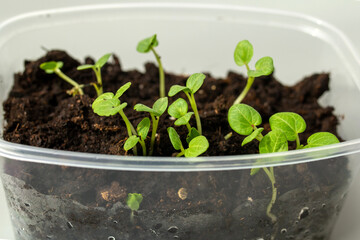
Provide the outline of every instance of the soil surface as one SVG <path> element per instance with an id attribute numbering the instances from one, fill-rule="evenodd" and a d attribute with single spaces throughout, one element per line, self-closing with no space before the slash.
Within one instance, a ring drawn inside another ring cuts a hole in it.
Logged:
<path id="1" fill-rule="evenodd" d="M 279 220 L 274 224 L 265 214 L 272 192 L 270 182 L 262 170 L 254 176 L 250 176 L 250 170 L 236 170 L 232 171 L 171 173 L 111 171 L 9 161 L 5 165 L 5 172 L 2 176 L 16 232 L 17 239 L 94 239 L 123 240 L 162 239 L 205 240 L 303 239 L 322 240 L 327 238 L 343 200 L 348 182 L 347 159 L 339 158 L 310 163 L 306 163 L 274 168 L 278 197 L 272 210 Z M 8 141 L 40 147 L 85 152 L 124 155 L 123 145 L 126 139 L 126 128 L 120 117 L 100 117 L 93 113 L 91 106 L 96 94 L 91 86 L 85 88 L 85 95 L 73 97 L 65 93 L 72 87 L 56 76 L 44 73 L 38 66 L 44 61 L 64 61 L 63 72 L 83 85 L 96 81 L 92 71 L 77 71 L 76 67 L 81 63 L 62 51 L 51 51 L 37 61 L 25 61 L 25 72 L 15 75 L 15 84 L 4 104 L 6 125 L 3 138 Z M 328 131 L 337 135 L 336 128 L 338 121 L 331 107 L 323 107 L 318 104 L 318 98 L 328 90 L 329 74 L 321 73 L 307 77 L 294 86 L 284 86 L 271 76 L 256 79 L 252 88 L 243 102 L 252 106 L 259 111 L 263 119 L 264 134 L 269 131 L 268 118 L 276 112 L 289 111 L 299 113 L 307 123 L 307 131 L 300 135 L 302 144 L 313 132 Z M 257 141 L 241 147 L 243 137 L 235 133 L 227 142 L 223 137 L 231 131 L 227 119 L 227 111 L 246 83 L 246 78 L 230 71 L 225 79 L 215 79 L 208 74 L 203 86 L 195 96 L 202 121 L 203 133 L 209 140 L 210 148 L 204 155 L 213 156 L 259 153 Z M 152 63 L 145 64 L 146 72 L 132 71 L 123 71 L 118 58 L 114 56 L 113 62 L 105 64 L 102 71 L 105 92 L 114 92 L 127 81 L 132 83 L 130 88 L 120 99 L 129 105 L 124 111 L 134 126 L 146 115 L 133 110 L 134 104 L 139 103 L 151 106 L 158 97 L 158 68 Z M 174 126 L 173 121 L 166 113 L 161 118 L 156 141 L 154 156 L 171 156 L 174 152 L 165 128 Z M 127 194 L 132 192 L 143 193 L 144 199 L 133 221 L 130 221 L 130 210 L 126 205 Z M 166 73 L 167 92 L 173 84 L 185 85 L 187 77 Z M 186 127 L 175 127 L 184 141 L 187 133 Z M 169 99 L 169 104 L 179 97 L 187 98 L 180 95 Z M 84 63 L 93 63 L 92 58 L 86 58 Z M 196 126 L 193 118 L 190 125 Z"/>

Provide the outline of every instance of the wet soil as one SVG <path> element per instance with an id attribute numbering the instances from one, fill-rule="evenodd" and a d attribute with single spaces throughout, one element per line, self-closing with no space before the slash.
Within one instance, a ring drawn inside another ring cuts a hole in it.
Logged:
<path id="1" fill-rule="evenodd" d="M 17 239 L 186 239 L 191 240 L 210 239 L 310 239 L 317 240 L 326 239 L 342 203 L 348 182 L 347 160 L 341 158 L 274 168 L 278 191 L 278 198 L 272 211 L 278 218 L 277 223 L 273 224 L 264 212 L 271 198 L 271 185 L 263 171 L 251 177 L 248 170 L 176 173 L 111 171 L 9 161 L 5 162 L 5 172 L 2 176 L 14 221 Z M 123 145 L 126 139 L 126 127 L 119 116 L 100 117 L 93 113 L 91 106 L 96 94 L 91 86 L 85 88 L 85 95 L 73 97 L 65 93 L 72 87 L 56 76 L 44 73 L 38 66 L 44 61 L 64 61 L 63 72 L 83 85 L 96 81 L 92 71 L 77 71 L 76 67 L 81 63 L 62 51 L 51 51 L 37 61 L 26 61 L 24 72 L 16 74 L 14 85 L 4 105 L 6 123 L 3 136 L 6 141 L 40 147 L 73 151 L 119 155 L 132 154 L 123 150 Z M 244 101 L 259 111 L 263 119 L 264 134 L 269 130 L 268 118 L 274 113 L 285 111 L 296 112 L 303 116 L 307 124 L 307 130 L 300 136 L 303 143 L 313 132 L 328 131 L 337 135 L 336 128 L 338 121 L 331 106 L 319 106 L 318 98 L 329 89 L 329 73 L 320 73 L 306 77 L 294 86 L 284 86 L 272 76 L 257 78 Z M 220 156 L 259 153 L 256 141 L 241 148 L 242 136 L 235 134 L 227 141 L 223 137 L 232 131 L 227 122 L 227 111 L 246 83 L 246 78 L 234 72 L 229 72 L 225 78 L 217 79 L 208 74 L 203 86 L 196 95 L 197 102 L 203 126 L 203 134 L 208 138 L 210 147 L 204 156 Z M 114 92 L 129 80 L 133 84 L 121 99 L 129 104 L 124 111 L 134 126 L 147 114 L 132 111 L 136 102 L 151 106 L 158 97 L 158 68 L 152 63 L 146 63 L 144 73 L 135 70 L 123 71 L 119 60 L 115 55 L 113 61 L 105 65 L 102 72 L 105 92 Z M 165 128 L 175 125 L 170 117 L 165 113 L 161 118 L 154 152 L 154 156 L 171 156 L 174 152 Z M 125 205 L 127 193 L 139 192 L 145 197 L 139 211 L 135 213 L 134 222 L 130 221 L 130 209 Z M 166 73 L 167 90 L 174 84 L 185 85 L 187 76 Z M 186 139 L 187 127 L 175 127 L 182 139 Z M 84 63 L 93 63 L 92 58 L 86 58 Z M 169 99 L 170 103 L 176 100 L 177 96 Z M 190 125 L 196 126 L 193 118 Z"/>

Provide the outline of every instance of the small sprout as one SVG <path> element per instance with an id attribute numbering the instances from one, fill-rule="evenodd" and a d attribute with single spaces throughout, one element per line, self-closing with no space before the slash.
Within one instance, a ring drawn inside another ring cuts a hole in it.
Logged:
<path id="1" fill-rule="evenodd" d="M 202 134 L 202 131 L 201 122 L 197 107 L 194 94 L 199 90 L 203 83 L 206 77 L 204 74 L 200 73 L 196 73 L 194 74 L 193 74 L 187 79 L 186 86 L 175 85 L 170 88 L 168 95 L 171 97 L 182 91 L 185 93 L 188 98 L 189 101 L 195 116 L 196 121 L 197 125 L 197 129 L 200 134 Z"/>
<path id="2" fill-rule="evenodd" d="M 97 84 L 94 84 L 94 87 L 97 93 L 97 96 L 100 96 L 103 92 L 103 87 L 101 73 L 101 69 L 106 63 L 112 54 L 110 53 L 108 53 L 101 57 L 94 65 L 88 64 L 82 65 L 77 67 L 77 71 L 78 70 L 92 69 L 94 72 L 96 76 L 97 80 Z"/>
<path id="3" fill-rule="evenodd" d="M 83 86 L 78 84 L 77 82 L 73 80 L 62 72 L 60 69 L 62 68 L 63 64 L 63 62 L 59 61 L 58 62 L 52 61 L 48 62 L 45 62 L 40 65 L 40 68 L 46 72 L 46 73 L 51 74 L 55 73 L 56 74 L 61 78 L 73 86 L 73 87 L 74 88 L 69 91 L 70 92 L 74 95 L 76 95 L 78 92 L 80 96 L 84 94 L 82 88 Z"/>
<path id="4" fill-rule="evenodd" d="M 127 148 L 133 143 L 134 138 L 130 137 L 133 136 L 133 131 L 135 134 L 135 130 L 123 111 L 123 110 L 127 105 L 127 103 L 121 103 L 120 99 L 119 99 L 127 89 L 131 86 L 131 82 L 128 82 L 118 89 L 118 90 L 114 96 L 114 94 L 110 92 L 104 93 L 97 97 L 93 103 L 92 106 L 93 111 L 100 116 L 112 116 L 117 114 L 118 113 L 120 114 L 126 126 L 129 138 L 131 142 L 128 143 Z M 136 146 L 132 146 L 135 155 L 137 155 L 137 151 Z"/>
<path id="5" fill-rule="evenodd" d="M 142 203 L 143 198 L 142 194 L 136 193 L 129 193 L 126 202 L 127 206 L 131 209 L 131 212 L 130 219 L 133 224 L 134 220 L 134 213 L 136 210 L 137 212 L 140 207 L 141 201 Z"/>
<path id="6" fill-rule="evenodd" d="M 147 154 L 145 139 L 146 139 L 150 128 L 150 119 L 146 117 L 137 125 L 136 131 L 138 136 L 134 135 L 127 139 L 126 143 L 125 141 L 124 149 L 127 151 L 135 146 L 139 142 L 142 147 L 143 152 L 143 156 L 146 156 Z"/>
<path id="7" fill-rule="evenodd" d="M 162 65 L 161 59 L 160 57 L 155 50 L 155 47 L 159 45 L 158 44 L 157 36 L 155 33 L 154 35 L 148 38 L 144 39 L 138 43 L 137 47 L 137 51 L 141 53 L 147 53 L 150 51 L 152 51 L 155 57 L 158 64 L 159 70 L 159 83 L 160 98 L 166 97 L 165 96 L 165 76 L 164 71 Z"/>
<path id="8" fill-rule="evenodd" d="M 177 126 L 186 125 L 190 133 L 191 130 L 191 127 L 189 123 L 191 116 L 195 113 L 191 112 L 188 112 L 188 105 L 186 101 L 184 99 L 180 98 L 179 98 L 169 106 L 168 110 L 168 114 L 176 119 L 178 119 L 173 123 Z"/>
<path id="9" fill-rule="evenodd" d="M 127 139 L 124 145 L 124 149 L 127 151 L 133 148 L 139 141 L 139 137 L 135 135 L 133 135 Z"/>
<path id="10" fill-rule="evenodd" d="M 142 111 L 147 112 L 150 114 L 152 121 L 152 133 L 151 138 L 149 155 L 152 155 L 153 153 L 155 138 L 157 130 L 160 117 L 166 110 L 168 105 L 168 99 L 169 98 L 165 97 L 164 98 L 160 98 L 154 103 L 152 108 L 146 106 L 142 104 L 136 104 L 133 108 L 137 111 Z"/>
<path id="11" fill-rule="evenodd" d="M 251 70 L 248 65 L 253 57 L 253 47 L 251 43 L 247 40 L 243 40 L 238 43 L 235 49 L 234 54 L 234 59 L 235 63 L 239 66 L 246 66 L 248 76 L 247 83 L 245 87 L 239 96 L 234 102 L 233 105 L 241 103 L 250 89 L 256 77 L 265 76 L 269 75 L 273 72 L 274 68 L 273 63 L 273 59 L 270 57 L 264 57 L 258 60 L 255 65 L 255 70 Z"/>
<path id="12" fill-rule="evenodd" d="M 297 149 L 301 148 L 300 141 L 298 134 L 304 132 L 306 128 L 306 124 L 304 119 L 298 114 L 290 112 L 280 112 L 282 113 L 277 113 L 271 116 L 269 120 L 270 126 L 272 130 L 279 130 L 283 132 L 285 134 L 288 141 L 294 141 L 296 140 L 297 145 Z"/>
<path id="13" fill-rule="evenodd" d="M 307 145 L 303 148 L 310 148 L 323 146 L 332 144 L 339 143 L 339 141 L 336 136 L 328 132 L 317 132 L 319 133 L 312 134 L 307 140 Z"/>
<path id="14" fill-rule="evenodd" d="M 254 128 L 262 123 L 262 120 L 260 114 L 253 108 L 248 105 L 244 104 L 238 104 L 231 106 L 228 113 L 228 121 L 230 125 L 231 128 L 236 132 L 241 135 L 247 135 L 251 134 L 254 130 Z"/>
<path id="15" fill-rule="evenodd" d="M 265 129 L 263 128 L 258 128 L 254 131 L 244 139 L 241 145 L 243 146 L 248 143 L 252 141 L 258 137 L 262 132 Z"/>
<path id="16" fill-rule="evenodd" d="M 196 157 L 202 154 L 208 149 L 209 145 L 208 141 L 205 136 L 198 136 L 192 139 L 189 143 L 189 147 L 186 149 L 184 149 L 180 137 L 174 128 L 170 127 L 167 129 L 169 136 L 170 140 L 175 150 L 181 151 L 177 155 L 177 157 L 183 156 L 183 155 L 188 158 L 189 157 Z"/>
<path id="17" fill-rule="evenodd" d="M 263 138 L 260 142 L 259 146 L 259 150 L 260 154 L 269 153 L 281 152 L 288 151 L 288 143 L 287 139 L 285 135 L 282 131 L 278 130 L 273 130 L 263 137 Z"/>
<path id="18" fill-rule="evenodd" d="M 197 129 L 192 127 L 188 134 L 187 139 L 186 137 L 186 142 L 189 143 L 191 142 L 191 140 L 201 135 L 197 130 Z"/>

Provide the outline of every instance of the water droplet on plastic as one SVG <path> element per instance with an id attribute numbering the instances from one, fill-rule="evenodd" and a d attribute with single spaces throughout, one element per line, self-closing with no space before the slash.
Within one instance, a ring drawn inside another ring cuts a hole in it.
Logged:
<path id="1" fill-rule="evenodd" d="M 169 227 L 167 231 L 171 233 L 176 233 L 178 231 L 178 227 L 174 226 L 170 226 L 172 227 Z"/>
<path id="2" fill-rule="evenodd" d="M 109 235 L 108 240 L 116 240 L 115 237 L 111 236 L 110 237 Z"/>
<path id="3" fill-rule="evenodd" d="M 113 222 L 114 224 L 118 224 L 118 221 L 114 220 Z"/>
<path id="4" fill-rule="evenodd" d="M 180 237 L 176 235 L 172 238 L 176 239 L 180 239 Z"/>
<path id="5" fill-rule="evenodd" d="M 68 228 L 72 229 L 73 227 L 72 223 L 71 222 L 67 222 L 67 224 Z"/>
<path id="6" fill-rule="evenodd" d="M 309 215 L 309 208 L 307 207 L 303 207 L 305 208 L 302 208 L 298 216 L 298 218 L 299 220 L 303 219 Z"/>
<path id="7" fill-rule="evenodd" d="M 25 206 L 28 207 L 31 205 L 28 203 L 24 203 Z"/>
<path id="8" fill-rule="evenodd" d="M 287 229 L 283 228 L 283 230 L 282 228 L 280 232 L 283 234 L 287 233 Z"/>

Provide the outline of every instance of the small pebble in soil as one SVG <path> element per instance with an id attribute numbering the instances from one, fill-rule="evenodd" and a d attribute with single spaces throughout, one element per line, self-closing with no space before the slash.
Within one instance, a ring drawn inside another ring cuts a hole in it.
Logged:
<path id="1" fill-rule="evenodd" d="M 169 120 L 174 121 L 176 120 L 176 118 L 171 116 L 170 115 Z"/>
<path id="2" fill-rule="evenodd" d="M 174 226 L 170 226 L 172 227 L 169 227 L 167 231 L 171 233 L 176 233 L 178 231 L 178 227 Z"/>
<path id="3" fill-rule="evenodd" d="M 178 195 L 181 200 L 185 200 L 187 198 L 188 194 L 187 189 L 185 188 L 180 188 L 178 191 Z"/>
<path id="4" fill-rule="evenodd" d="M 71 222 L 67 222 L 67 224 L 68 228 L 72 229 L 73 227 L 72 223 Z"/>
<path id="5" fill-rule="evenodd" d="M 212 85 L 211 88 L 211 90 L 214 90 L 212 91 L 216 90 L 216 85 Z"/>
<path id="6" fill-rule="evenodd" d="M 308 216 L 309 214 L 309 208 L 307 207 L 303 207 L 305 208 L 302 208 L 298 216 L 299 221 L 300 220 Z"/>
<path id="7" fill-rule="evenodd" d="M 116 240 L 115 237 L 111 236 L 110 237 L 109 235 L 108 240 Z"/>

